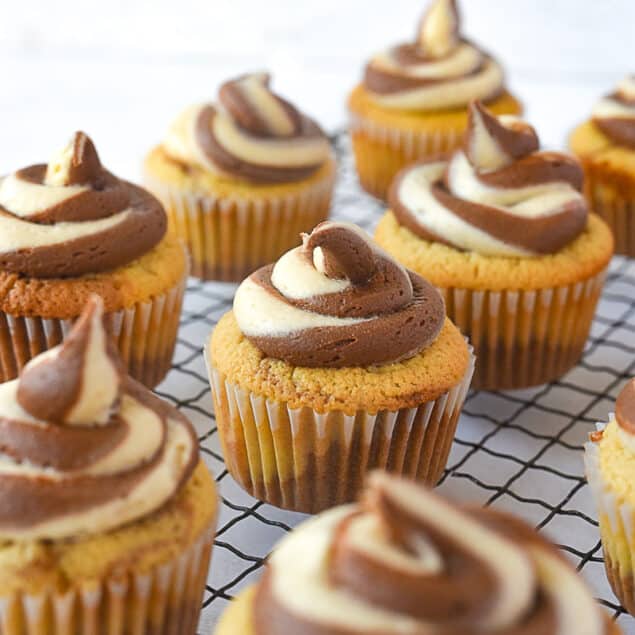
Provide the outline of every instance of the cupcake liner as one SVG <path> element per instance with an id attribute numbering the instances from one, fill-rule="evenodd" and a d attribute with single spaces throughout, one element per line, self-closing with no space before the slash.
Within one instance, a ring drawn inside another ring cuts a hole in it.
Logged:
<path id="1" fill-rule="evenodd" d="M 169 371 L 175 346 L 187 277 L 187 273 L 178 284 L 166 292 L 146 301 L 137 303 L 128 308 L 105 314 L 107 328 L 112 335 L 130 374 L 136 379 L 151 388 L 157 385 Z M 15 378 L 30 359 L 59 344 L 71 329 L 75 319 L 63 319 L 17 316 L 0 311 L 0 382 Z"/>
<path id="2" fill-rule="evenodd" d="M 616 596 L 629 613 L 635 615 L 635 588 L 634 584 L 635 566 L 635 506 L 619 499 L 604 480 L 600 469 L 600 451 L 596 442 L 590 441 L 585 444 L 584 460 L 586 476 L 597 508 L 607 576 L 610 584 Z M 596 424 L 599 431 L 605 428 L 607 424 Z"/>
<path id="3" fill-rule="evenodd" d="M 606 275 L 606 269 L 593 277 L 568 286 L 528 291 L 524 290 L 484 291 L 456 288 L 439 288 L 445 300 L 447 315 L 468 338 L 474 348 L 477 362 L 472 388 L 485 390 L 523 388 L 548 382 L 562 375 L 577 363 L 582 354 Z"/>
<path id="4" fill-rule="evenodd" d="M 215 531 L 210 525 L 198 540 L 177 558 L 143 573 L 120 573 L 64 589 L 49 589 L 37 594 L 15 593 L 9 596 L 0 597 L 0 634 L 9 635 L 196 635 Z"/>
<path id="5" fill-rule="evenodd" d="M 384 126 L 357 114 L 352 114 L 350 128 L 353 150 L 360 184 L 367 192 L 385 201 L 391 183 L 395 175 L 403 168 L 417 161 L 435 157 L 452 151 L 461 145 L 466 125 L 456 128 L 423 130 L 401 129 Z"/>
<path id="6" fill-rule="evenodd" d="M 474 357 L 470 347 L 470 359 L 466 373 L 460 382 L 436 400 L 422 403 L 418 407 L 372 413 L 362 410 L 350 415 L 340 411 L 318 413 L 309 407 L 291 408 L 286 402 L 265 398 L 232 383 L 212 365 L 206 355 L 217 423 L 227 468 L 236 481 L 252 496 L 286 509 L 314 513 L 355 499 L 368 472 L 380 468 L 431 485 L 438 482 L 445 468 L 460 414 L 474 370 Z"/>
<path id="7" fill-rule="evenodd" d="M 235 195 L 219 196 L 187 191 L 165 185 L 147 174 L 144 180 L 146 185 L 164 204 L 172 230 L 185 241 L 192 257 L 192 275 L 205 280 L 240 281 L 256 269 L 275 260 L 297 244 L 300 233 L 310 231 L 314 226 L 328 218 L 335 179 L 334 168 L 322 178 L 300 189 L 276 196 L 269 195 L 258 198 L 248 198 Z"/>

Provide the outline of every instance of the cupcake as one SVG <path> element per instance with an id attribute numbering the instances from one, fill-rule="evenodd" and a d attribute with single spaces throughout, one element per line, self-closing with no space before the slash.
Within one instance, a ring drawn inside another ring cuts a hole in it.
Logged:
<path id="1" fill-rule="evenodd" d="M 459 12 L 455 0 L 433 0 L 419 27 L 415 41 L 397 45 L 374 56 L 366 66 L 363 81 L 352 92 L 348 101 L 352 143 L 359 180 L 363 188 L 378 198 L 385 199 L 391 182 L 398 171 L 416 161 L 435 157 L 454 150 L 460 145 L 468 120 L 468 103 L 473 99 L 481 99 L 495 114 L 521 114 L 522 107 L 518 100 L 506 91 L 503 71 L 499 63 L 461 35 Z"/>
<path id="2" fill-rule="evenodd" d="M 585 471 L 597 508 L 607 576 L 616 596 L 628 612 L 635 616 L 635 497 L 632 486 L 635 475 L 635 379 L 631 379 L 619 394 L 616 402 L 615 413 L 610 415 L 608 424 L 599 426 L 585 447 Z"/>
<path id="3" fill-rule="evenodd" d="M 93 295 L 64 343 L 29 361 L 18 379 L 0 384 L 0 489 L 0 630 L 3 635 L 94 635 L 98 633 L 195 634 L 210 558 L 217 506 L 214 481 L 199 457 L 197 438 L 188 419 L 128 375 L 103 325 L 103 301 Z"/>
<path id="4" fill-rule="evenodd" d="M 83 133 L 77 132 L 66 146 L 47 164 L 32 165 L 0 179 L 0 382 L 14 378 L 31 358 L 60 343 L 92 294 L 99 294 L 104 302 L 108 327 L 131 376 L 150 387 L 157 385 L 169 370 L 174 349 L 188 270 L 187 254 L 178 239 L 166 233 L 167 219 L 161 204 L 148 192 L 115 176 L 102 167 L 93 142 Z"/>
<path id="5" fill-rule="evenodd" d="M 172 125 L 162 144 L 152 150 L 145 160 L 145 183 L 165 204 L 173 230 L 185 240 L 192 256 L 193 274 L 204 279 L 240 281 L 255 269 L 277 258 L 294 245 L 298 233 L 310 230 L 314 225 L 328 217 L 336 167 L 328 139 L 316 123 L 270 89 L 270 76 L 264 73 L 254 73 L 228 81 L 220 87 L 217 101 L 187 108 Z"/>
<path id="6" fill-rule="evenodd" d="M 227 469 L 243 488 L 257 498 L 295 511 L 314 512 L 354 499 L 368 471 L 378 467 L 435 485 L 443 473 L 473 370 L 473 356 L 459 330 L 445 317 L 443 302 L 437 291 L 423 278 L 407 270 L 374 245 L 366 233 L 352 224 L 326 221 L 304 236 L 302 245 L 286 253 L 274 264 L 255 271 L 237 290 L 232 311 L 223 316 L 213 332 L 206 351 L 218 428 Z"/>
<path id="7" fill-rule="evenodd" d="M 609 225 L 613 231 L 616 243 L 616 253 L 635 257 L 635 75 L 625 78 L 613 93 L 604 98 L 595 106 L 590 120 L 580 125 L 572 134 L 570 140 L 570 148 L 581 160 L 585 173 L 585 193 L 591 206 Z"/>
<path id="8" fill-rule="evenodd" d="M 214 635 L 342 635 L 347 634 L 416 635 L 430 634 L 441 635 L 617 635 L 621 632 L 597 604 L 584 582 L 555 546 L 536 533 L 529 525 L 506 513 L 454 505 L 413 483 L 377 472 L 371 476 L 361 503 L 332 509 L 294 529 L 274 550 L 261 581 L 241 594 L 222 617 Z"/>
<path id="9" fill-rule="evenodd" d="M 495 117 L 476 101 L 470 106 L 470 120 L 463 146 L 448 159 L 420 162 L 400 172 L 390 189 L 389 209 L 378 224 L 375 240 L 405 266 L 425 276 L 443 293 L 449 318 L 470 338 L 478 360 L 473 386 L 482 389 L 509 389 L 526 387 L 554 380 L 572 367 L 582 354 L 613 249 L 613 239 L 608 226 L 597 216 L 589 213 L 582 193 L 583 171 L 575 158 L 557 152 L 539 151 L 539 140 L 532 126 L 513 117 Z"/>

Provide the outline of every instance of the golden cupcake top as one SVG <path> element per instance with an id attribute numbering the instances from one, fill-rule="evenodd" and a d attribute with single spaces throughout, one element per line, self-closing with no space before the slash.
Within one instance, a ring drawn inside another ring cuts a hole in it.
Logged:
<path id="1" fill-rule="evenodd" d="M 601 131 L 617 145 L 624 146 L 631 149 L 635 149 L 635 75 L 630 75 L 622 80 L 613 92 L 600 100 L 593 109 L 592 120 Z"/>
<path id="2" fill-rule="evenodd" d="M 540 635 L 602 635 L 612 632 L 610 623 L 575 570 L 554 547 L 523 522 L 510 515 L 491 510 L 456 506 L 414 483 L 377 472 L 370 477 L 361 503 L 333 509 L 299 526 L 280 543 L 269 560 L 265 575 L 257 588 L 251 608 L 255 631 L 260 635 L 279 635 L 309 633 L 316 635 L 380 634 L 385 635 L 457 634 Z"/>
<path id="3" fill-rule="evenodd" d="M 252 73 L 232 79 L 221 85 L 216 102 L 196 105 L 187 108 L 172 124 L 163 142 L 163 148 L 169 157 L 186 165 L 192 165 L 222 175 L 258 184 L 289 183 L 311 177 L 331 156 L 330 144 L 325 134 L 317 124 L 288 101 L 273 92 L 270 86 L 270 75 L 266 73 Z"/>
<path id="4" fill-rule="evenodd" d="M 128 264 L 148 252 L 161 241 L 166 232 L 167 220 L 161 204 L 148 192 L 115 176 L 103 168 L 93 142 L 83 132 L 77 132 L 66 146 L 54 155 L 48 164 L 39 164 L 26 167 L 0 179 L 0 270 L 40 278 L 56 278 L 94 274 Z"/>
<path id="5" fill-rule="evenodd" d="M 456 0 L 432 0 L 420 24 L 414 41 L 394 46 L 375 55 L 366 66 L 363 84 L 375 103 L 389 109 L 426 111 L 464 107 L 473 99 L 493 100 L 504 91 L 504 73 L 499 63 L 477 46 L 462 36 L 460 15 Z"/>
<path id="6" fill-rule="evenodd" d="M 102 299 L 94 295 L 65 341 L 29 362 L 18 379 L 0 385 L 0 484 L 3 494 L 0 500 L 0 540 L 18 541 L 66 539 L 106 532 L 144 518 L 161 508 L 179 492 L 192 473 L 198 461 L 197 439 L 189 422 L 173 408 L 124 373 L 121 361 L 104 327 Z"/>
<path id="7" fill-rule="evenodd" d="M 241 284 L 235 295 L 233 311 L 240 330 L 254 345 L 268 356 L 302 367 L 363 367 L 400 361 L 415 356 L 434 342 L 444 324 L 445 312 L 442 297 L 427 281 L 403 267 L 379 248 L 363 230 L 349 223 L 327 221 L 318 225 L 309 235 L 304 235 L 302 245 L 284 254 L 276 263 L 257 270 Z"/>
<path id="8" fill-rule="evenodd" d="M 574 241 L 586 228 L 589 210 L 582 194 L 583 173 L 579 162 L 572 156 L 558 152 L 541 150 L 537 133 L 528 123 L 509 115 L 495 117 L 477 101 L 470 103 L 468 125 L 463 145 L 449 158 L 421 162 L 405 168 L 394 180 L 389 195 L 389 204 L 399 223 L 424 240 L 444 244 L 463 251 L 470 251 L 486 256 L 533 257 L 556 253 Z"/>

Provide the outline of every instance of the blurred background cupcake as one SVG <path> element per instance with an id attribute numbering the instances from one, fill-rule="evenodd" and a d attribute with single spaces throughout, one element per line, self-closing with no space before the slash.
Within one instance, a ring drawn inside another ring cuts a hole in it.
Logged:
<path id="1" fill-rule="evenodd" d="M 118 178 L 103 168 L 93 143 L 84 133 L 77 132 L 68 144 L 46 164 L 31 165 L 0 179 L 0 299 L 0 382 L 14 378 L 32 357 L 60 343 L 92 293 L 100 295 L 104 302 L 108 328 L 131 375 L 151 388 L 159 383 L 169 370 L 175 345 L 188 269 L 187 255 L 179 239 L 166 233 L 167 221 L 164 209 L 156 198 L 141 188 Z"/>
<path id="2" fill-rule="evenodd" d="M 437 483 L 444 469 L 473 370 L 473 357 L 458 329 L 446 318 L 441 296 L 426 280 L 402 267 L 374 245 L 367 234 L 352 224 L 325 222 L 304 238 L 303 245 L 288 252 L 274 264 L 259 269 L 241 284 L 234 299 L 233 311 L 221 318 L 206 349 L 216 417 L 228 471 L 252 495 L 281 507 L 313 513 L 355 498 L 369 470 L 380 467 L 432 485 Z"/>
<path id="3" fill-rule="evenodd" d="M 103 325 L 103 301 L 94 295 L 64 343 L 29 362 L 18 379 L 0 385 L 0 443 L 3 453 L 0 469 L 1 500 L 0 505 L 0 627 L 3 635 L 93 635 L 97 633 L 145 633 L 195 635 L 208 570 L 218 504 L 214 481 L 199 457 L 197 438 L 187 418 L 125 374 L 122 362 Z"/>
<path id="4" fill-rule="evenodd" d="M 506 513 L 453 505 L 412 483 L 377 472 L 370 479 L 360 504 L 333 509 L 295 528 L 274 550 L 261 581 L 241 593 L 221 618 L 214 635 L 279 635 L 283 633 L 322 635 L 345 633 L 400 635 L 420 633 L 454 634 L 458 633 L 556 635 L 583 633 L 590 635 L 618 635 L 622 631 L 610 621 L 574 568 L 565 560 L 556 547 L 537 534 L 530 526 Z"/>
<path id="5" fill-rule="evenodd" d="M 172 125 L 162 143 L 148 154 L 144 167 L 146 184 L 163 202 L 169 214 L 171 227 L 185 240 L 191 254 L 193 274 L 204 279 L 239 281 L 256 268 L 277 258 L 295 243 L 297 235 L 328 217 L 336 170 L 335 162 L 328 139 L 318 125 L 290 103 L 271 91 L 269 74 L 255 73 L 224 82 L 219 89 L 217 104 L 206 103 L 187 108 Z"/>
<path id="6" fill-rule="evenodd" d="M 512 389 L 541 384 L 561 376 L 577 362 L 585 344 L 613 250 L 613 238 L 607 225 L 595 214 L 589 214 L 582 192 L 583 176 L 579 163 L 570 155 L 540 150 L 538 137 L 530 125 L 512 116 L 495 117 L 476 101 L 470 107 L 469 126 L 462 147 L 447 160 L 421 162 L 403 170 L 394 180 L 389 197 L 390 208 L 379 222 L 375 240 L 405 266 L 427 277 L 443 293 L 449 318 L 468 336 L 478 358 L 474 386 L 481 389 Z"/>
<path id="7" fill-rule="evenodd" d="M 357 170 L 362 187 L 379 198 L 385 199 L 392 179 L 401 168 L 415 161 L 436 156 L 453 150 L 460 145 L 467 123 L 467 105 L 473 99 L 481 99 L 496 114 L 520 114 L 523 106 L 506 90 L 503 70 L 498 62 L 462 36 L 459 11 L 455 0 L 433 0 L 420 23 L 415 41 L 397 45 L 374 56 L 366 66 L 363 81 L 353 91 L 348 100 L 351 134 Z"/>
<path id="8" fill-rule="evenodd" d="M 616 244 L 616 253 L 635 257 L 635 75 L 631 75 L 620 82 L 615 91 L 600 100 L 593 109 L 591 119 L 577 127 L 570 137 L 570 148 L 581 160 L 585 173 L 585 193 L 593 210 L 607 222 L 613 231 Z"/>

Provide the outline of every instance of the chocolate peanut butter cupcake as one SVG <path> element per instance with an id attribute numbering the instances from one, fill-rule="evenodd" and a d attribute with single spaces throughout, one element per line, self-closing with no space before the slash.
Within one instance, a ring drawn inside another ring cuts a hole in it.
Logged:
<path id="1" fill-rule="evenodd" d="M 420 24 L 414 41 L 396 45 L 374 56 L 366 66 L 363 81 L 353 90 L 348 102 L 351 118 L 351 132 L 356 164 L 361 185 L 373 195 L 385 199 L 392 179 L 399 170 L 413 162 L 449 152 L 459 146 L 467 124 L 467 106 L 472 99 L 481 99 L 496 114 L 521 114 L 522 106 L 505 88 L 504 73 L 499 63 L 479 47 L 462 36 L 459 11 L 455 0 L 432 0 Z"/>
<path id="2" fill-rule="evenodd" d="M 619 635 L 620 629 L 610 621 L 574 568 L 567 562 L 558 549 L 517 518 L 502 512 L 454 505 L 412 483 L 377 472 L 370 477 L 361 503 L 333 509 L 297 527 L 274 549 L 261 582 L 241 593 L 222 617 L 214 635 L 427 635 L 574 635 Z"/>
<path id="3" fill-rule="evenodd" d="M 232 310 L 219 321 L 206 350 L 217 423 L 228 470 L 250 494 L 282 507 L 312 513 L 354 499 L 369 469 L 379 467 L 434 485 L 443 472 L 473 370 L 474 358 L 457 328 L 446 318 L 442 298 L 426 280 L 403 267 L 372 243 L 367 233 L 348 223 L 324 222 L 303 238 L 303 244 L 252 274 L 238 288 Z"/>
<path id="4" fill-rule="evenodd" d="M 328 217 L 335 176 L 335 163 L 328 139 L 316 123 L 270 89 L 270 75 L 256 72 L 227 81 L 220 87 L 216 103 L 201 104 L 187 108 L 175 121 L 161 145 L 151 151 L 145 161 L 145 180 L 148 186 L 165 204 L 173 230 L 186 241 L 192 256 L 194 275 L 207 279 L 239 281 L 258 267 L 272 261 L 294 245 L 297 235 Z"/>
<path id="5" fill-rule="evenodd" d="M 598 510 L 599 522 L 605 565 L 609 581 L 618 599 L 628 612 L 635 616 L 635 493 L 632 486 L 635 478 L 635 379 L 630 379 L 620 393 L 615 404 L 615 412 L 611 414 L 607 424 L 598 424 L 598 431 L 592 434 L 590 440 L 585 447 L 585 465 L 587 478 Z"/>
<path id="6" fill-rule="evenodd" d="M 477 101 L 470 106 L 469 127 L 462 147 L 448 159 L 424 161 L 403 170 L 395 179 L 389 195 L 390 209 L 379 222 L 375 240 L 405 266 L 426 276 L 444 294 L 448 315 L 470 339 L 478 359 L 474 383 L 476 388 L 493 389 L 523 388 L 560 377 L 578 361 L 587 338 L 614 245 L 610 230 L 598 216 L 590 213 L 582 193 L 583 173 L 578 161 L 566 154 L 540 150 L 535 129 L 515 117 L 494 116 Z"/>
<path id="7" fill-rule="evenodd" d="M 616 253 L 635 257 L 635 75 L 624 79 L 612 93 L 600 100 L 593 109 L 591 119 L 577 127 L 570 139 L 570 148 L 580 159 L 585 172 L 585 193 L 593 210 L 606 221 L 613 231 L 616 243 Z"/>
<path id="8" fill-rule="evenodd" d="M 29 635 L 117 633 L 195 634 L 209 562 L 216 517 L 217 499 L 213 478 L 200 459 L 196 434 L 186 418 L 129 376 L 104 326 L 102 299 L 93 295 L 64 343 L 29 361 L 19 378 L 0 385 L 0 581 L 0 622 L 2 635 Z"/>
<path id="9" fill-rule="evenodd" d="M 50 163 L 30 166 L 0 179 L 0 382 L 14 378 L 32 357 L 60 343 L 92 294 L 100 295 L 104 302 L 108 327 L 131 375 L 151 387 L 157 384 L 169 370 L 175 343 L 188 268 L 187 255 L 178 239 L 166 234 L 167 217 L 159 201 L 146 191 L 113 175 L 102 166 L 92 141 L 83 133 L 77 132 L 67 146 L 54 156 Z"/>

